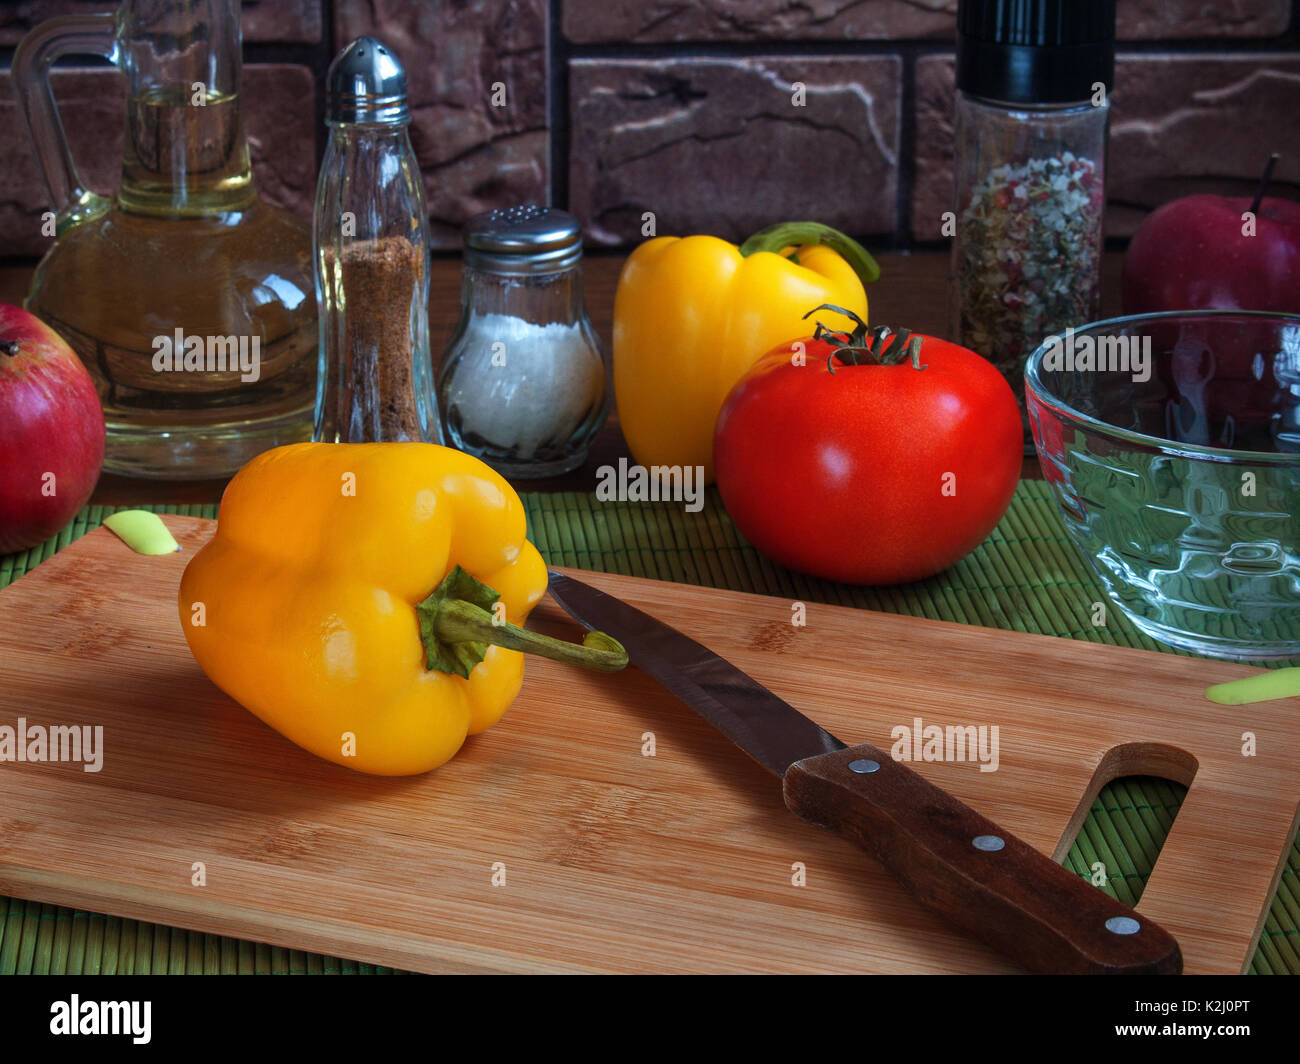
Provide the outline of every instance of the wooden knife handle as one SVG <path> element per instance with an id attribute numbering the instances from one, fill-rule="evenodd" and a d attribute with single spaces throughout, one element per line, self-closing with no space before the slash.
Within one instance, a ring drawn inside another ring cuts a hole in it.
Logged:
<path id="1" fill-rule="evenodd" d="M 1018 839 L 876 747 L 866 744 L 796 762 L 784 774 L 784 795 L 787 806 L 804 819 L 841 834 L 888 868 L 924 906 L 1033 971 L 1066 974 L 1180 974 L 1183 964 L 1178 944 L 1166 931 Z"/>

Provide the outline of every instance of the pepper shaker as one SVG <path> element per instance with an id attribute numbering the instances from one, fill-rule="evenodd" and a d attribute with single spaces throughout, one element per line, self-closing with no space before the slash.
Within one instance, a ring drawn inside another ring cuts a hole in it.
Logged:
<path id="1" fill-rule="evenodd" d="M 522 478 L 549 476 L 571 471 L 585 462 L 590 441 L 605 419 L 609 402 L 609 361 L 587 317 L 583 293 L 581 228 L 574 216 L 562 210 L 528 205 L 490 211 L 471 219 L 465 227 L 461 317 L 438 370 L 438 395 L 448 443 L 485 461 L 504 475 Z"/>
<path id="2" fill-rule="evenodd" d="M 1100 267 L 1103 239 L 1105 152 L 1114 61 L 1115 0 L 1062 3 L 1057 0 L 961 0 L 958 13 L 957 94 L 955 113 L 955 233 L 950 284 L 953 335 L 1000 367 L 1020 400 L 1027 452 L 1034 450 L 1023 403 L 1025 359 L 1046 337 L 1098 319 L 1100 304 Z"/>
<path id="3" fill-rule="evenodd" d="M 347 46 L 332 63 L 327 78 L 327 122 L 331 130 L 317 189 L 314 232 L 320 346 L 314 439 L 334 442 L 441 441 L 428 332 L 429 234 L 422 178 L 407 132 L 410 121 L 404 68 L 388 47 L 373 37 L 360 37 Z"/>

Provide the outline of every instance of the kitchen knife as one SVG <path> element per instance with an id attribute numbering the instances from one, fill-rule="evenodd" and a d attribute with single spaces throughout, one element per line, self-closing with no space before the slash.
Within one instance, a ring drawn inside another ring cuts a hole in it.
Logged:
<path id="1" fill-rule="evenodd" d="M 785 805 L 802 818 L 837 832 L 884 865 L 924 906 L 1033 971 L 1068 974 L 1180 974 L 1183 963 L 1177 942 L 1154 922 L 1108 896 L 869 743 L 849 747 L 717 654 L 648 614 L 566 575 L 551 569 L 549 591 L 558 604 L 585 627 L 606 632 L 624 644 L 632 661 L 783 781 Z"/>

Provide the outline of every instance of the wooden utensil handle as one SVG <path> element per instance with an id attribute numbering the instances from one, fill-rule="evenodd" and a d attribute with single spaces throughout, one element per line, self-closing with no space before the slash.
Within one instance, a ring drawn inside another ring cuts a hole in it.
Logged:
<path id="1" fill-rule="evenodd" d="M 786 806 L 804 819 L 841 834 L 887 867 L 922 904 L 1034 972 L 1067 974 L 1180 974 L 1183 962 L 1177 942 L 1158 925 L 1109 896 L 1001 828 L 876 747 L 866 744 L 796 762 L 784 774 Z"/>

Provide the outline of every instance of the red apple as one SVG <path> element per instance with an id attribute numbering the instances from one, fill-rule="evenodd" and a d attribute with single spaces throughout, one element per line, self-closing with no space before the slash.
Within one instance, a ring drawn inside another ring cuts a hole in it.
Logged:
<path id="1" fill-rule="evenodd" d="M 1126 314 L 1189 309 L 1237 309 L 1300 313 L 1300 203 L 1276 198 L 1260 198 L 1254 214 L 1254 235 L 1245 235 L 1243 215 L 1256 205 L 1251 199 L 1204 194 L 1182 198 L 1163 205 L 1146 218 L 1132 239 L 1123 262 L 1123 309 Z"/>
<path id="2" fill-rule="evenodd" d="M 41 542 L 60 531 L 88 501 L 97 481 L 105 453 L 105 424 L 100 402 L 88 372 L 64 340 L 43 322 L 19 308 L 0 303 L 0 555 L 21 550 Z"/>

